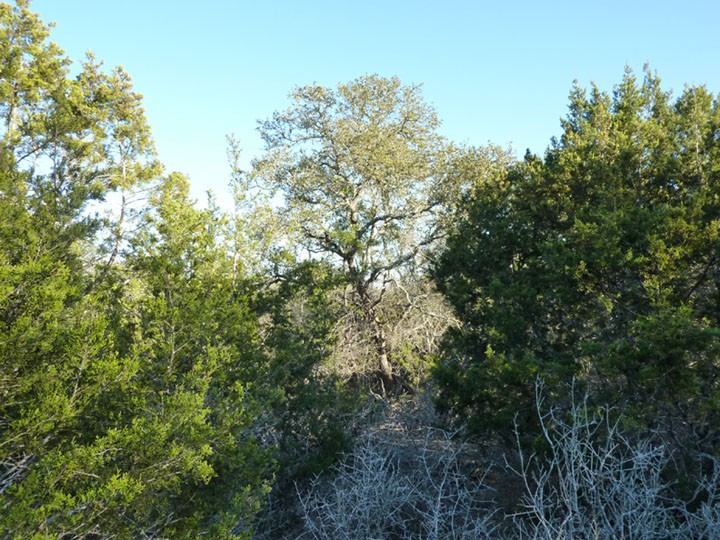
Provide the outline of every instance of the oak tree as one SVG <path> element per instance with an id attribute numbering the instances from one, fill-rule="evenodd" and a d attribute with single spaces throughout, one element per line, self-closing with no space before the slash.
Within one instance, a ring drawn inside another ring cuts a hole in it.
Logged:
<path id="1" fill-rule="evenodd" d="M 352 296 L 352 304 L 370 328 L 379 374 L 385 388 L 389 389 L 397 382 L 386 335 L 386 328 L 378 307 L 391 283 L 419 263 L 424 252 L 440 235 L 435 216 L 443 202 L 442 189 L 446 145 L 437 133 L 438 120 L 434 111 L 423 101 L 419 86 L 403 86 L 397 78 L 388 79 L 377 76 L 365 76 L 333 89 L 315 85 L 297 88 L 291 95 L 292 104 L 288 110 L 276 113 L 271 119 L 260 123 L 259 129 L 267 146 L 267 153 L 253 164 L 256 182 L 276 190 L 282 199 L 282 211 L 289 229 L 295 233 L 294 240 L 306 250 L 305 256 L 326 258 L 342 268 Z"/>

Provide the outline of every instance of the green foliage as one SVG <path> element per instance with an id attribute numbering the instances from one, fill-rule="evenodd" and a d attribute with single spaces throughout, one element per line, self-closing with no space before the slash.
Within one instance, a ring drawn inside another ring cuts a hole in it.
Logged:
<path id="1" fill-rule="evenodd" d="M 70 62 L 48 39 L 47 29 L 22 1 L 15 7 L 0 5 L 3 80 L 0 109 L 4 122 L 0 136 L 0 379 L 0 536 L 12 538 L 89 537 L 247 537 L 276 470 L 276 454 L 289 475 L 301 470 L 312 471 L 328 465 L 347 444 L 345 422 L 352 405 L 333 381 L 315 370 L 327 353 L 332 325 L 324 296 L 334 278 L 326 269 L 301 267 L 282 285 L 260 299 L 247 280 L 258 267 L 256 260 L 241 261 L 244 252 L 254 256 L 254 245 L 242 250 L 242 235 L 228 236 L 229 220 L 212 204 L 200 211 L 189 198 L 189 180 L 176 172 L 161 180 L 140 99 L 121 69 L 107 75 L 91 57 L 74 79 L 69 77 Z M 150 191 L 149 205 L 133 217 L 135 232 L 125 230 L 131 216 L 126 195 L 141 187 Z M 90 212 L 114 192 L 120 196 L 121 213 L 108 221 Z M 257 307 L 270 315 L 270 326 L 260 330 Z"/>
<path id="2" fill-rule="evenodd" d="M 262 309 L 267 315 L 267 332 L 264 341 L 271 357 L 268 375 L 274 395 L 275 407 L 273 425 L 277 432 L 279 455 L 283 469 L 283 480 L 304 478 L 327 468 L 348 447 L 358 403 L 357 399 L 330 370 L 323 369 L 335 346 L 334 330 L 341 309 L 333 299 L 342 276 L 327 264 L 307 261 L 298 265 L 273 289 L 261 297 Z"/>
<path id="3" fill-rule="evenodd" d="M 223 215 L 211 198 L 202 210 L 189 197 L 189 180 L 176 172 L 163 178 L 139 96 L 121 68 L 107 72 L 91 55 L 71 74 L 72 62 L 48 38 L 48 29 L 22 0 L 0 6 L 0 507 L 0 536 L 10 538 L 199 537 L 248 538 L 271 488 L 279 501 L 289 485 L 326 469 L 348 448 L 358 423 L 361 398 L 340 381 L 334 361 L 349 342 L 373 360 L 383 387 L 419 385 L 442 330 L 451 325 L 435 372 L 443 404 L 479 431 L 490 427 L 509 435 L 514 420 L 523 434 L 538 424 L 533 411 L 534 383 L 541 374 L 550 400 L 562 403 L 567 381 L 576 379 L 602 401 L 621 405 L 638 428 L 651 428 L 704 450 L 718 450 L 720 322 L 720 104 L 705 88 L 689 87 L 673 102 L 650 73 L 640 85 L 629 71 L 613 95 L 574 88 L 562 137 L 544 155 L 516 163 L 496 149 L 458 153 L 437 136 L 438 120 L 416 87 L 370 75 L 334 89 L 311 86 L 296 89 L 291 108 L 259 126 L 268 150 L 247 176 L 238 168 L 238 145 L 231 141 L 233 215 Z M 463 324 L 457 325 L 425 275 L 425 258 L 445 235 L 444 226 L 453 230 L 434 268 L 434 279 Z M 110 196 L 121 202 L 117 215 L 96 213 Z M 473 185 L 454 215 L 449 209 L 468 184 Z M 147 204 L 133 206 L 138 192 L 149 193 Z"/>
<path id="4" fill-rule="evenodd" d="M 436 133 L 439 122 L 433 110 L 423 102 L 419 86 L 402 86 L 397 78 L 387 79 L 376 76 L 365 76 L 333 89 L 317 86 L 299 87 L 292 94 L 293 107 L 260 124 L 260 131 L 267 145 L 267 154 L 255 163 L 254 177 L 282 194 L 291 223 L 298 233 L 298 239 L 309 251 L 333 258 L 355 279 L 367 286 L 383 276 L 384 272 L 407 265 L 418 254 L 418 243 L 429 242 L 434 232 L 427 218 L 439 203 L 439 183 L 444 153 L 443 142 Z"/>
<path id="5" fill-rule="evenodd" d="M 352 306 L 361 314 L 374 345 L 375 364 L 385 389 L 395 386 L 395 379 L 386 335 L 387 329 L 377 308 L 384 294 L 401 273 L 411 272 L 421 263 L 422 255 L 439 236 L 437 214 L 444 201 L 443 180 L 448 149 L 437 133 L 438 121 L 434 111 L 424 103 L 418 86 L 402 86 L 397 78 L 387 79 L 371 74 L 333 89 L 314 85 L 297 88 L 291 95 L 292 107 L 259 125 L 267 147 L 267 153 L 254 163 L 253 176 L 260 185 L 275 191 L 283 197 L 285 225 L 292 243 L 304 247 L 308 252 L 342 268 L 352 295 Z"/>
<path id="6" fill-rule="evenodd" d="M 163 185 L 156 203 L 154 234 L 137 240 L 136 252 L 92 294 L 80 295 L 81 288 L 57 261 L 48 260 L 50 278 L 34 283 L 21 264 L 3 266 L 4 273 L 21 276 L 31 294 L 23 303 L 24 312 L 7 316 L 3 334 L 3 438 L 3 503 L 7 510 L 0 524 L 11 537 L 66 534 L 80 537 L 91 534 L 131 536 L 160 533 L 176 537 L 195 537 L 201 531 L 220 537 L 230 536 L 257 511 L 271 470 L 271 461 L 249 430 L 259 411 L 249 389 L 258 375 L 255 320 L 243 295 L 228 296 L 211 221 L 206 213 L 193 210 L 183 196 L 184 178 L 172 175 Z"/>
<path id="7" fill-rule="evenodd" d="M 191 538 L 196 530 L 204 530 L 216 521 L 213 529 L 228 535 L 237 524 L 250 519 L 257 510 L 272 468 L 269 454 L 262 449 L 252 430 L 260 411 L 254 386 L 265 376 L 255 317 L 249 306 L 250 295 L 240 286 L 232 287 L 231 263 L 220 242 L 223 220 L 214 209 L 196 210 L 188 198 L 189 186 L 186 177 L 173 173 L 162 184 L 152 202 L 154 209 L 147 217 L 149 226 L 144 234 L 133 240 L 133 252 L 127 263 L 136 282 L 129 289 L 123 311 L 130 315 L 126 328 L 130 351 L 143 357 L 143 381 L 154 409 L 163 410 L 175 395 L 191 405 L 179 418 L 185 425 L 191 412 L 202 422 L 177 439 L 183 454 L 207 452 L 198 463 L 209 473 L 183 485 L 174 498 L 171 513 L 185 518 L 176 529 Z M 159 441 L 158 449 L 168 449 L 165 441 Z"/>
<path id="8" fill-rule="evenodd" d="M 0 38 L 2 42 L 0 105 L 3 121 L 0 154 L 0 470 L 0 537 L 21 538 L 161 536 L 179 538 L 246 536 L 269 482 L 274 463 L 253 432 L 260 408 L 253 387 L 263 374 L 256 317 L 249 306 L 249 294 L 243 287 L 230 285 L 229 260 L 222 244 L 222 221 L 214 210 L 198 211 L 189 200 L 187 179 L 173 174 L 162 182 L 141 226 L 120 258 L 120 224 L 104 222 L 89 214 L 89 206 L 116 190 L 126 190 L 153 178 L 158 171 L 140 101 L 122 70 L 108 75 L 91 59 L 74 79 L 68 78 L 69 61 L 55 45 L 46 43 L 47 29 L 22 0 L 14 7 L 0 4 Z M 92 243 L 109 234 L 113 253 L 107 263 L 96 264 L 88 257 Z"/>
<path id="9" fill-rule="evenodd" d="M 720 104 L 704 87 L 688 87 L 674 103 L 649 71 L 640 85 L 629 70 L 611 96 L 593 87 L 589 93 L 574 87 L 561 139 L 553 141 L 543 160 L 529 154 L 522 164 L 477 178 L 459 213 L 458 225 L 437 262 L 434 275 L 464 324 L 447 336 L 445 353 L 435 372 L 445 407 L 467 417 L 476 431 L 491 427 L 509 435 L 514 417 L 525 434 L 534 423 L 531 404 L 534 379 L 541 374 L 553 399 L 562 399 L 563 388 L 573 377 L 592 388 L 599 400 L 624 406 L 639 422 L 680 438 L 689 437 L 708 450 L 719 443 L 711 426 L 717 421 L 720 272 L 718 261 L 720 142 Z"/>

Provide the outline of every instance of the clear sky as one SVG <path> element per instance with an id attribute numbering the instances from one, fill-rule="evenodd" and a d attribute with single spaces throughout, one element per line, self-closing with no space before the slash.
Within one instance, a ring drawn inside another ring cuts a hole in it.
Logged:
<path id="1" fill-rule="evenodd" d="M 122 64 L 133 78 L 136 91 L 141 92 L 160 156 L 168 172 L 177 170 L 188 174 L 197 198 L 210 188 L 223 200 L 228 180 L 225 136 L 233 132 L 241 141 L 245 166 L 263 150 L 255 123 L 288 106 L 287 95 L 294 86 L 316 83 L 333 86 L 365 74 L 396 75 L 405 83 L 422 83 L 425 100 L 434 106 L 442 122 L 441 132 L 452 140 L 477 145 L 492 143 L 513 147 L 520 156 L 528 149 L 542 154 L 552 136 L 560 133 L 559 120 L 566 114 L 568 93 L 575 78 L 585 88 L 593 81 L 608 92 L 621 79 L 626 64 L 640 75 L 646 62 L 663 79 L 663 86 L 678 95 L 686 84 L 705 84 L 712 93 L 720 93 L 720 0 L 609 0 L 601 1 L 367 0 L 208 0 L 191 2 L 183 0 L 35 0 L 30 7 L 46 22 L 56 21 L 51 38 L 77 61 L 90 49 L 109 67 Z"/>

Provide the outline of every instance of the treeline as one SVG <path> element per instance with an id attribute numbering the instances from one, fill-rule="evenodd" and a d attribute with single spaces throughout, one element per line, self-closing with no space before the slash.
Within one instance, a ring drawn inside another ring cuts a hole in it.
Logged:
<path id="1" fill-rule="evenodd" d="M 123 69 L 107 70 L 92 57 L 74 67 L 25 0 L 0 6 L 0 536 L 10 538 L 157 538 L 334 537 L 442 538 L 494 537 L 507 531 L 493 520 L 504 511 L 475 502 L 474 476 L 443 437 L 444 458 L 418 457 L 427 475 L 406 485 L 393 476 L 402 469 L 393 454 L 358 444 L 357 464 L 331 469 L 364 435 L 381 407 L 410 397 L 434 399 L 439 415 L 433 420 L 475 445 L 492 441 L 495 449 L 534 452 L 550 464 L 546 477 L 521 468 L 527 486 L 577 490 L 568 520 L 557 524 L 531 492 L 515 534 L 538 538 L 623 528 L 622 518 L 609 517 L 566 528 L 610 492 L 590 493 L 588 477 L 571 478 L 563 465 L 586 456 L 593 484 L 626 472 L 628 494 L 654 474 L 645 503 L 662 513 L 660 539 L 702 530 L 710 537 L 720 531 L 720 506 L 712 482 L 720 441 L 720 104 L 704 87 L 688 87 L 675 100 L 649 69 L 641 82 L 629 70 L 612 93 L 574 88 L 560 139 L 553 139 L 544 156 L 528 155 L 520 161 L 498 147 L 463 147 L 439 137 L 437 116 L 417 87 L 370 75 L 336 87 L 305 86 L 292 91 L 290 107 L 258 125 L 267 148 L 247 172 L 240 168 L 238 144 L 229 140 L 233 209 L 225 212 L 211 197 L 202 209 L 190 197 L 187 177 L 162 171 L 139 97 Z M 359 518 L 339 502 L 359 482 L 367 489 L 400 486 L 396 509 L 369 506 L 377 528 L 363 529 Z M 274 507 L 297 503 L 295 531 L 289 521 L 271 535 Z M 573 448 L 587 451 L 604 440 L 606 453 L 564 455 Z M 618 466 L 610 472 L 593 469 L 597 455 Z M 331 490 L 319 488 L 315 475 L 330 470 Z M 468 511 L 461 521 L 438 501 Z M 438 478 L 458 491 L 434 493 Z M 382 514 L 399 519 L 385 529 Z M 412 499 L 412 485 L 429 487 Z"/>

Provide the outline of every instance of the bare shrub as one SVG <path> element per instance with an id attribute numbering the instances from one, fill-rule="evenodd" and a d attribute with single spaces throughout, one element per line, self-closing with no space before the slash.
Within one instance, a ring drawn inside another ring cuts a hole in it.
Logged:
<path id="1" fill-rule="evenodd" d="M 543 413 L 542 386 L 537 385 L 536 404 L 541 423 L 542 433 L 549 448 L 548 458 L 540 460 L 533 456 L 527 457 L 520 451 L 520 470 L 516 471 L 523 480 L 526 492 L 522 502 L 525 510 L 512 516 L 518 539 L 634 539 L 641 540 L 702 538 L 693 534 L 691 530 L 699 530 L 700 522 L 690 520 L 684 504 L 671 495 L 670 485 L 663 480 L 662 473 L 669 460 L 662 445 L 654 444 L 650 439 L 630 440 L 621 430 L 608 409 L 597 412 L 589 411 L 586 401 L 573 404 L 568 414 L 562 414 L 552 408 Z"/>
<path id="2" fill-rule="evenodd" d="M 591 410 L 587 400 L 573 401 L 568 411 L 545 406 L 541 384 L 536 389 L 536 404 L 545 445 L 543 452 L 529 455 L 519 447 L 516 465 L 495 468 L 487 479 L 473 480 L 473 473 L 479 469 L 476 456 L 445 431 L 426 429 L 424 437 L 406 426 L 390 422 L 369 435 L 328 475 L 318 478 L 298 497 L 305 529 L 301 538 L 318 540 L 443 539 L 595 540 L 615 539 L 651 540 L 720 539 L 720 458 L 701 455 L 706 471 L 691 502 L 682 500 L 664 474 L 673 470 L 667 450 L 656 437 L 632 437 L 622 431 L 620 421 L 610 408 Z M 499 504 L 488 500 L 490 477 L 499 495 L 504 483 L 511 484 L 520 479 L 519 507 L 505 515 Z"/>
<path id="3" fill-rule="evenodd" d="M 695 512 L 686 515 L 690 533 L 687 538 L 708 539 L 713 539 L 720 538 L 720 458 L 707 456 L 707 459 L 712 467 L 712 471 L 702 479 L 699 485 L 694 498 L 703 501 Z"/>
<path id="4" fill-rule="evenodd" d="M 456 445 L 446 433 L 429 430 L 420 447 L 408 455 L 408 449 L 387 444 L 379 437 L 370 437 L 339 465 L 332 478 L 320 478 L 300 498 L 307 534 L 317 540 L 422 539 L 437 540 L 490 538 L 493 531 L 492 513 L 484 503 L 483 496 L 488 490 L 481 482 L 471 480 L 463 469 L 462 446 Z"/>

